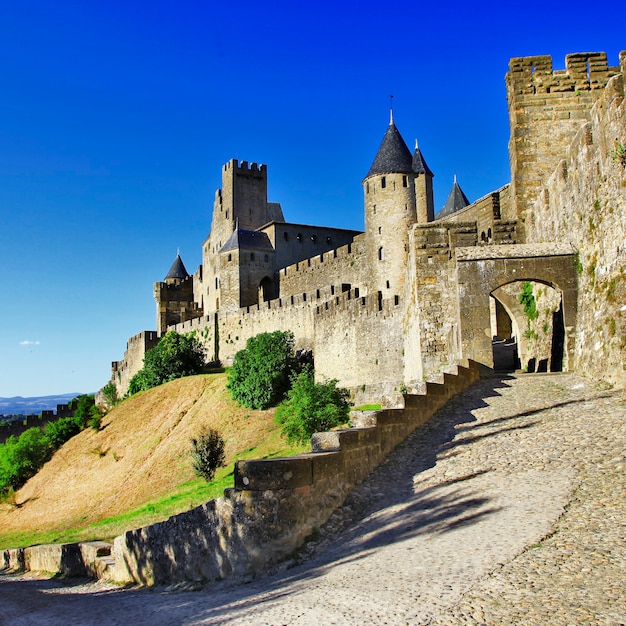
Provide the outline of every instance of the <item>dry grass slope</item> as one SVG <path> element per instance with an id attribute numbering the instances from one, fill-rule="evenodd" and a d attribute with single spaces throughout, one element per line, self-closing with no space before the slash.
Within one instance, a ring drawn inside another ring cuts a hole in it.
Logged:
<path id="1" fill-rule="evenodd" d="M 280 437 L 273 419 L 273 411 L 252 411 L 241 407 L 231 400 L 225 388 L 226 378 L 225 373 L 187 377 L 139 394 L 123 402 L 104 418 L 99 432 L 88 429 L 67 442 L 39 472 L 17 494 L 16 506 L 0 505 L 0 547 L 13 547 L 19 532 L 53 534 L 69 528 L 82 529 L 107 518 L 120 515 L 175 492 L 195 478 L 189 459 L 190 439 L 205 425 L 218 429 L 225 438 L 227 463 L 254 449 L 254 457 L 270 456 L 287 452 L 287 447 Z M 187 501 L 180 510 L 194 506 L 200 502 Z M 87 531 L 87 536 L 79 534 L 79 538 L 92 538 Z"/>

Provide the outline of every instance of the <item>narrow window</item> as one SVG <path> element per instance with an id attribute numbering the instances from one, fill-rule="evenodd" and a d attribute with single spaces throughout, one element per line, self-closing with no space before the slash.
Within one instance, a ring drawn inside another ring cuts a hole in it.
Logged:
<path id="1" fill-rule="evenodd" d="M 386 288 L 389 289 L 390 287 L 390 283 L 387 279 L 386 284 Z"/>
<path id="2" fill-rule="evenodd" d="M 405 175 L 403 175 L 403 181 L 402 179 L 403 185 L 403 187 L 408 187 L 408 177 Z"/>
<path id="3" fill-rule="evenodd" d="M 225 214 L 226 219 L 228 219 L 229 215 L 228 209 Z"/>
<path id="4" fill-rule="evenodd" d="M 228 257 L 228 262 L 230 262 L 232 260 L 232 256 L 229 252 Z"/>
<path id="5" fill-rule="evenodd" d="M 215 280 L 215 288 L 218 289 L 219 287 L 218 277 L 216 277 Z"/>
<path id="6" fill-rule="evenodd" d="M 250 260 L 253 261 L 255 260 L 255 255 L 256 254 L 252 253 L 250 255 Z"/>
<path id="7" fill-rule="evenodd" d="M 382 234 L 382 227 L 379 227 L 378 230 L 378 234 Z"/>
<path id="8" fill-rule="evenodd" d="M 378 250 L 378 256 L 379 260 L 384 260 L 384 248 L 382 247 L 381 246 Z"/>
<path id="9" fill-rule="evenodd" d="M 383 176 L 381 179 L 381 188 L 386 188 L 386 177 Z"/>
<path id="10" fill-rule="evenodd" d="M 367 182 L 366 185 L 366 193 L 369 193 L 370 189 L 369 191 L 369 182 Z"/>
<path id="11" fill-rule="evenodd" d="M 264 258 L 265 262 L 268 262 L 269 261 L 269 257 L 266 253 Z"/>

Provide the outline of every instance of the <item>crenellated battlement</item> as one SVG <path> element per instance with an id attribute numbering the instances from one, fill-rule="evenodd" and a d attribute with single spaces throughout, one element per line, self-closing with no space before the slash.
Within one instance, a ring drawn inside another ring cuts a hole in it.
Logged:
<path id="1" fill-rule="evenodd" d="M 320 254 L 288 266 L 279 270 L 279 275 L 283 278 L 294 274 L 303 273 L 312 270 L 318 269 L 325 263 L 327 264 L 335 260 L 344 261 L 354 260 L 361 251 L 355 248 L 355 244 L 348 244 L 325 253 Z"/>
<path id="2" fill-rule="evenodd" d="M 264 164 L 258 164 L 254 162 L 243 161 L 239 161 L 235 159 L 232 159 L 223 166 L 223 172 L 225 173 L 231 171 L 231 170 L 237 173 L 249 173 L 267 175 L 267 166 Z"/>
<path id="3" fill-rule="evenodd" d="M 587 91 L 604 88 L 611 77 L 619 72 L 619 67 L 609 67 L 606 52 L 586 52 L 566 55 L 564 70 L 553 70 L 552 56 L 538 56 L 515 58 L 510 60 L 508 78 L 515 86 L 515 94 L 557 94 L 566 92 Z"/>

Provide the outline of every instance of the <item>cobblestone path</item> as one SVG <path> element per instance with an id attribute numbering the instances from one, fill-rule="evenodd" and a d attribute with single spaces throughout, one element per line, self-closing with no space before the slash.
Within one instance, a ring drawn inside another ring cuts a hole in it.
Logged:
<path id="1" fill-rule="evenodd" d="M 450 402 L 431 423 L 409 438 L 381 468 L 351 494 L 344 506 L 294 560 L 270 577 L 237 586 L 216 582 L 196 592 L 176 590 L 120 590 L 101 584 L 0 577 L 0 623 L 13 625 L 48 624 L 244 624 L 248 625 L 407 624 L 626 624 L 626 397 L 623 392 L 603 391 L 575 375 L 563 374 L 484 379 Z"/>

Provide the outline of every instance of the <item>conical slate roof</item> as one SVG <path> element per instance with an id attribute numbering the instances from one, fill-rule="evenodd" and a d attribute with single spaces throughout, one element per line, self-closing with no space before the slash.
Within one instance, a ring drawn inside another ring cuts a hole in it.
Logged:
<path id="1" fill-rule="evenodd" d="M 179 254 L 178 254 L 172 265 L 166 277 L 165 276 L 165 280 L 172 279 L 186 279 L 189 275 Z"/>
<path id="2" fill-rule="evenodd" d="M 366 177 L 388 173 L 409 173 L 413 171 L 413 161 L 411 153 L 393 121 L 391 121 L 381 143 L 375 158 Z"/>
<path id="3" fill-rule="evenodd" d="M 256 231 L 239 228 L 236 229 L 221 249 L 220 252 L 224 252 L 237 249 L 247 249 L 274 250 L 267 234 L 263 232 Z"/>
<path id="4" fill-rule="evenodd" d="M 431 176 L 435 176 L 429 168 L 418 146 L 416 141 L 415 149 L 412 160 L 412 169 L 415 173 L 422 174 L 427 174 Z"/>
<path id="5" fill-rule="evenodd" d="M 447 216 L 468 206 L 470 203 L 468 199 L 460 187 L 456 180 L 456 176 L 455 176 L 453 185 L 444 207 L 441 209 L 435 217 L 436 220 Z"/>

